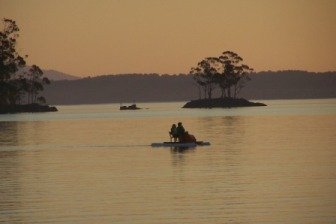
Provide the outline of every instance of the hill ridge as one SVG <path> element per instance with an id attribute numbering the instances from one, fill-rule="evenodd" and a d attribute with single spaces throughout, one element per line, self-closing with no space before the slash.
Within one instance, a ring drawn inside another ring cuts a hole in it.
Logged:
<path id="1" fill-rule="evenodd" d="M 138 102 L 161 101 L 187 101 L 199 98 L 199 92 L 195 83 L 190 75 L 185 75 L 181 74 L 175 75 L 161 75 L 153 73 L 147 74 L 132 74 L 104 75 L 93 77 L 89 77 L 73 80 L 54 81 L 51 85 L 46 87 L 44 93 L 49 103 L 56 104 L 80 104 L 103 103 Z M 279 71 L 277 72 L 259 72 L 251 75 L 251 79 L 242 90 L 239 96 L 248 99 L 289 99 L 320 98 L 332 98 L 336 97 L 336 72 L 326 72 L 320 73 L 301 71 Z M 214 97 L 220 95 L 219 91 L 215 91 Z"/>

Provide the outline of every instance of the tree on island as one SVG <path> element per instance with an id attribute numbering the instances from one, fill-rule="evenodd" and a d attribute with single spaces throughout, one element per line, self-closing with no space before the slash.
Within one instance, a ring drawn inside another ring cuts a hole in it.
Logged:
<path id="1" fill-rule="evenodd" d="M 221 56 L 217 57 L 208 57 L 199 62 L 197 66 L 191 69 L 190 73 L 193 77 L 200 89 L 203 89 L 205 99 L 206 98 L 211 99 L 213 90 L 218 86 L 221 90 L 221 97 L 236 98 L 239 92 L 244 86 L 246 82 L 250 80 L 249 75 L 254 70 L 241 62 L 244 60 L 237 54 L 231 51 L 224 51 Z"/>
<path id="2" fill-rule="evenodd" d="M 187 103 L 182 107 L 187 108 L 201 108 L 224 107 L 234 107 L 257 106 L 265 106 L 265 104 L 251 102 L 245 99 L 238 99 L 237 97 L 240 90 L 244 87 L 246 82 L 250 80 L 249 75 L 254 70 L 241 62 L 244 60 L 236 53 L 231 51 L 224 51 L 220 57 L 208 57 L 199 62 L 196 67 L 192 68 L 191 69 L 189 74 L 192 75 L 198 87 L 200 99 L 198 100 L 193 100 Z M 221 97 L 213 99 L 212 97 L 214 88 L 219 88 L 221 91 Z M 204 99 L 202 99 L 202 95 L 200 90 L 203 90 L 204 95 Z"/>
<path id="3" fill-rule="evenodd" d="M 5 19 L 3 19 L 3 31 L 0 31 L 0 105 L 2 108 L 1 112 L 6 112 L 5 107 L 10 108 L 10 112 L 15 112 L 15 106 L 19 105 L 24 96 L 27 96 L 27 104 L 33 104 L 38 102 L 45 103 L 44 97 L 38 95 L 43 89 L 43 84 L 49 84 L 50 82 L 47 78 L 43 77 L 43 71 L 36 65 L 31 66 L 27 73 L 23 71 L 27 63 L 24 58 L 29 57 L 26 55 L 23 57 L 17 52 L 16 47 L 19 29 L 15 21 L 10 19 Z M 35 105 L 33 110 L 38 111 Z M 21 106 L 19 111 L 24 111 Z M 53 112 L 56 108 L 52 108 Z M 41 109 L 46 111 L 49 109 Z"/>
<path id="4" fill-rule="evenodd" d="M 231 51 L 226 51 L 218 58 L 222 66 L 219 75 L 219 85 L 223 92 L 227 93 L 227 97 L 232 98 L 232 90 L 233 92 L 233 98 L 236 98 L 239 92 L 244 86 L 246 82 L 250 80 L 249 74 L 253 72 L 253 69 L 246 65 L 242 63 L 243 59 L 237 54 Z M 224 85 L 221 84 L 224 83 Z"/>
<path id="5" fill-rule="evenodd" d="M 200 62 L 199 62 L 197 67 L 191 69 L 190 74 L 192 74 L 194 79 L 199 87 L 201 88 L 199 89 L 203 89 L 205 97 L 207 96 L 210 100 L 212 98 L 212 94 L 215 87 L 218 75 L 218 70 L 214 67 L 216 60 L 215 58 L 209 58 L 211 57 L 207 58 L 206 58 Z"/>

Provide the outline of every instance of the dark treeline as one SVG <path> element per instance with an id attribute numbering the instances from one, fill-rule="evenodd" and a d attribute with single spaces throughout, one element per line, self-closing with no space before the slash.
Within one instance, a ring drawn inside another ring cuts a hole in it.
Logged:
<path id="1" fill-rule="evenodd" d="M 292 70 L 288 70 L 286 71 L 276 71 L 278 72 L 266 71 L 257 73 L 250 76 L 251 80 L 246 87 L 242 89 L 241 94 L 243 97 L 247 97 L 251 99 L 286 99 L 331 98 L 336 98 L 336 72 L 326 72 L 320 73 Z"/>
<path id="2" fill-rule="evenodd" d="M 50 103 L 55 104 L 72 104 L 109 103 L 113 102 L 115 103 L 161 101 L 179 101 L 194 98 L 196 88 L 194 82 L 190 76 L 182 75 L 164 75 L 160 76 L 156 74 L 127 74 L 123 75 L 107 75 L 89 78 L 75 80 L 71 80 L 56 81 L 52 82 L 50 86 L 46 87 L 44 93 Z"/>
<path id="3" fill-rule="evenodd" d="M 147 74 L 126 74 L 124 75 L 107 75 L 89 78 L 74 80 L 55 81 L 45 88 L 44 94 L 52 104 L 82 104 L 105 103 L 148 102 L 167 101 L 186 101 L 199 98 L 198 87 L 194 80 L 192 75 L 169 75 Z M 251 73 L 249 83 L 241 90 L 239 96 L 249 99 L 284 99 L 325 98 L 332 98 L 336 97 L 336 72 L 317 73 L 302 71 L 279 71 L 275 72 L 269 71 L 265 72 Z M 213 89 L 213 97 L 220 97 L 222 93 L 220 88 Z"/>

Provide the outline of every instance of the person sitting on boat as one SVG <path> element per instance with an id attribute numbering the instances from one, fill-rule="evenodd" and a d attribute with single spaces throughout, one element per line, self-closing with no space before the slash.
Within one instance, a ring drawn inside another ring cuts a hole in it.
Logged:
<path id="1" fill-rule="evenodd" d="M 196 143 L 196 139 L 194 135 L 192 135 L 187 132 L 185 132 L 182 137 L 181 140 L 181 142 L 186 143 Z"/>
<path id="2" fill-rule="evenodd" d="M 176 127 L 177 134 L 179 141 L 179 142 L 184 143 L 189 143 L 196 142 L 196 140 L 195 136 L 192 135 L 187 132 L 183 126 L 181 122 L 179 122 L 177 128 Z"/>
<path id="3" fill-rule="evenodd" d="M 181 122 L 178 122 L 178 125 L 176 129 L 177 136 L 179 140 L 179 142 L 182 142 L 183 135 L 185 134 L 185 130 Z"/>
<path id="4" fill-rule="evenodd" d="M 178 137 L 177 133 L 177 129 L 176 124 L 173 124 L 170 130 L 169 135 L 170 133 L 170 138 L 172 139 L 173 137 L 174 141 L 175 142 L 176 142 Z"/>

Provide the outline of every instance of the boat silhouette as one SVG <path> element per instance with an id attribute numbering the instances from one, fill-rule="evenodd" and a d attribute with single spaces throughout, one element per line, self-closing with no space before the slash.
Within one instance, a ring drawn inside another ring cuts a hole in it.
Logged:
<path id="1" fill-rule="evenodd" d="M 121 104 L 120 109 L 121 110 L 137 110 L 142 108 L 137 107 L 136 104 L 133 104 L 129 106 L 122 106 Z"/>

